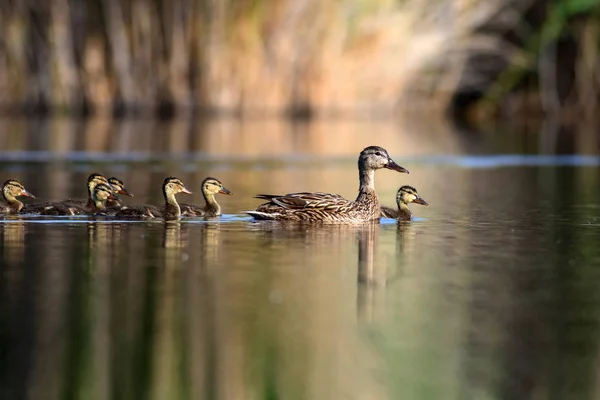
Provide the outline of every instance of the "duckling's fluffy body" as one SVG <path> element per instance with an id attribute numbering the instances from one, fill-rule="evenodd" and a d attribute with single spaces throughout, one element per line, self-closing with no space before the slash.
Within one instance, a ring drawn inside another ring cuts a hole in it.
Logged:
<path id="1" fill-rule="evenodd" d="M 215 198 L 215 194 L 221 194 L 232 195 L 231 191 L 225 188 L 219 180 L 211 177 L 206 177 L 202 183 L 201 190 L 206 204 L 202 206 L 191 204 L 181 204 L 180 207 L 182 216 L 201 217 L 213 217 L 221 215 L 221 208 Z"/>
<path id="2" fill-rule="evenodd" d="M 407 185 L 400 187 L 396 195 L 397 209 L 383 206 L 381 208 L 381 217 L 397 219 L 400 221 L 410 221 L 412 218 L 412 213 L 407 204 L 413 203 L 428 206 L 428 203 L 420 196 L 415 188 Z"/>
<path id="3" fill-rule="evenodd" d="M 165 205 L 162 209 L 152 205 L 135 205 L 124 207 L 116 212 L 114 215 L 116 218 L 131 219 L 136 219 L 161 218 L 165 220 L 175 220 L 180 218 L 181 214 L 181 210 L 175 198 L 176 194 L 180 193 L 193 194 L 185 186 L 182 181 L 174 177 L 169 177 L 164 180 L 162 188 L 165 201 Z"/>

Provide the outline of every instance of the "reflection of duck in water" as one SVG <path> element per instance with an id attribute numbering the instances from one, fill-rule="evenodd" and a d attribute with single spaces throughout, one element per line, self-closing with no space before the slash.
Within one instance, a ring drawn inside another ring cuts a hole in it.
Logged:
<path id="1" fill-rule="evenodd" d="M 225 188 L 219 180 L 208 176 L 202 183 L 202 192 L 205 202 L 205 206 L 203 207 L 198 205 L 188 204 L 181 204 L 180 207 L 182 216 L 201 216 L 212 217 L 221 215 L 221 208 L 215 199 L 215 194 L 221 194 L 232 195 L 232 192 Z"/>
<path id="2" fill-rule="evenodd" d="M 270 201 L 259 206 L 256 210 L 247 212 L 256 219 L 267 220 L 281 220 L 311 222 L 341 222 L 352 223 L 369 221 L 378 219 L 380 215 L 380 204 L 374 186 L 374 171 L 382 168 L 408 173 L 408 171 L 394 162 L 390 157 L 385 149 L 377 146 L 371 146 L 366 148 L 360 153 L 358 162 L 360 183 L 358 197 L 353 201 L 349 201 L 338 195 L 317 192 L 313 193 L 304 192 L 281 195 L 258 195 L 257 198 L 265 199 Z"/>
<path id="3" fill-rule="evenodd" d="M 115 217 L 118 218 L 132 218 L 136 219 L 157 218 L 162 218 L 165 220 L 175 220 L 180 218 L 181 214 L 181 210 L 179 205 L 176 200 L 175 195 L 180 193 L 193 194 L 185 186 L 182 181 L 174 177 L 169 177 L 164 180 L 162 188 L 163 194 L 165 201 L 165 206 L 162 208 L 152 205 L 139 205 L 127 206 L 116 212 Z"/>
<path id="4" fill-rule="evenodd" d="M 428 206 L 428 203 L 419 195 L 414 187 L 408 186 L 403 186 L 397 191 L 396 199 L 398 210 L 383 206 L 381 208 L 381 215 L 382 217 L 398 219 L 400 221 L 410 221 L 412 218 L 412 213 L 407 205 L 410 203 L 414 203 Z"/>
<path id="5" fill-rule="evenodd" d="M 26 197 L 34 198 L 36 197 L 25 189 L 24 185 L 17 180 L 13 179 L 8 179 L 10 180 L 5 181 L 2 187 L 2 196 L 6 204 L 0 206 L 0 214 L 17 214 L 21 211 L 23 207 L 23 203 L 16 198 L 21 196 Z"/>

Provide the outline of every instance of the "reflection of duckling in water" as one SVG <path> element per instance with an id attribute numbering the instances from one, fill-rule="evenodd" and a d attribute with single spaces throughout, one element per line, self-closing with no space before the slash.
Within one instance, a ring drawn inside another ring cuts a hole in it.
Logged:
<path id="1" fill-rule="evenodd" d="M 24 185 L 17 180 L 13 179 L 8 179 L 10 180 L 5 181 L 2 187 L 2 196 L 6 204 L 4 205 L 0 205 L 0 214 L 17 214 L 21 211 L 23 207 L 23 203 L 16 198 L 22 196 L 26 197 L 35 198 L 36 197 L 25 189 Z"/>
<path id="2" fill-rule="evenodd" d="M 201 216 L 212 217 L 221 215 L 221 208 L 215 198 L 215 194 L 221 194 L 232 195 L 231 191 L 225 188 L 219 180 L 208 176 L 202 183 L 202 192 L 205 202 L 205 206 L 203 207 L 198 205 L 188 204 L 181 204 L 180 207 L 182 216 Z"/>
<path id="3" fill-rule="evenodd" d="M 158 218 L 162 218 L 165 220 L 175 220 L 180 218 L 181 214 L 181 210 L 175 198 L 176 194 L 180 193 L 193 194 L 185 186 L 182 181 L 174 177 L 169 177 L 164 180 L 162 188 L 163 194 L 165 201 L 165 206 L 162 208 L 152 205 L 135 205 L 125 207 L 115 213 L 115 218 L 131 218 L 135 219 Z"/>
<path id="4" fill-rule="evenodd" d="M 381 217 L 398 219 L 400 221 L 410 221 L 412 218 L 412 213 L 407 205 L 410 203 L 414 203 L 428 206 L 428 203 L 419 195 L 414 187 L 408 186 L 403 186 L 397 191 L 396 200 L 398 209 L 393 209 L 389 207 L 381 206 Z"/>

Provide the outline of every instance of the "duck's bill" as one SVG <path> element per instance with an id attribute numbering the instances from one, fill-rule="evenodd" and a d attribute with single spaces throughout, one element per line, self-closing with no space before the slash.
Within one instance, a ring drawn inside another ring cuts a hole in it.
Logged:
<path id="1" fill-rule="evenodd" d="M 119 200 L 118 197 L 117 197 L 113 194 L 111 192 L 107 198 L 107 199 L 112 200 Z"/>
<path id="2" fill-rule="evenodd" d="M 194 193 L 192 192 L 188 189 L 184 187 L 183 187 L 181 191 L 181 192 L 186 194 L 190 194 L 190 195 Z"/>
<path id="3" fill-rule="evenodd" d="M 388 163 L 385 168 L 389 169 L 402 173 L 407 173 L 408 175 L 409 171 L 407 169 L 397 164 L 397 163 L 390 159 L 388 162 Z"/>
<path id="4" fill-rule="evenodd" d="M 417 198 L 413 201 L 414 203 L 426 206 L 430 205 L 423 199 L 424 198 L 419 197 Z"/>
<path id="5" fill-rule="evenodd" d="M 116 192 L 119 194 L 131 197 L 134 197 L 134 195 L 126 189 L 125 188 L 121 188 Z"/>
<path id="6" fill-rule="evenodd" d="M 224 187 L 220 187 L 222 188 L 217 192 L 221 194 L 232 195 L 233 193 L 229 190 Z"/>
<path id="7" fill-rule="evenodd" d="M 21 193 L 20 192 L 20 196 L 28 197 L 36 199 L 35 198 L 35 196 L 31 193 L 24 189 L 23 189 Z"/>

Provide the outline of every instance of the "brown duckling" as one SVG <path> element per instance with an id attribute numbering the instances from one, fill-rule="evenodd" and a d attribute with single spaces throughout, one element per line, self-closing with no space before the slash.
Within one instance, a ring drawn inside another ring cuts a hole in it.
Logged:
<path id="1" fill-rule="evenodd" d="M 175 195 L 180 193 L 193 194 L 185 186 L 182 181 L 174 177 L 169 177 L 164 180 L 162 187 L 163 194 L 165 201 L 165 206 L 161 208 L 153 205 L 137 205 L 125 207 L 115 213 L 115 218 L 132 218 L 136 219 L 157 218 L 162 218 L 165 220 L 175 220 L 180 218 L 181 214 L 181 210 L 175 198 Z"/>
<path id="2" fill-rule="evenodd" d="M 381 206 L 381 217 L 398 219 L 400 221 L 410 221 L 412 218 L 412 213 L 407 204 L 413 203 L 420 204 L 428 207 L 428 203 L 419 195 L 414 187 L 405 185 L 398 189 L 396 200 L 398 209 L 395 209 L 388 207 Z"/>
<path id="3" fill-rule="evenodd" d="M 114 193 L 114 188 L 104 184 L 97 184 L 94 188 L 92 196 L 93 204 L 92 202 L 92 207 L 87 207 L 86 211 L 89 213 L 100 213 L 106 210 L 106 204 L 110 201 L 116 201 L 118 200 Z"/>
<path id="4" fill-rule="evenodd" d="M 40 215 L 68 216 L 71 215 L 90 215 L 102 213 L 106 210 L 106 202 L 109 200 L 114 200 L 117 198 L 113 193 L 113 188 L 101 183 L 94 186 L 92 194 L 92 201 L 90 205 L 86 204 L 69 203 L 68 201 L 58 202 L 49 206 L 40 212 Z"/>
<path id="5" fill-rule="evenodd" d="M 87 200 L 81 199 L 71 199 L 55 202 L 47 202 L 34 204 L 25 206 L 20 213 L 46 215 L 84 215 L 88 213 L 87 210 L 93 209 L 94 205 L 93 196 L 93 191 L 97 184 L 104 184 L 109 186 L 108 181 L 103 175 L 96 173 L 92 173 L 88 178 L 87 182 L 88 198 Z"/>
<path id="6" fill-rule="evenodd" d="M 5 181 L 2 187 L 2 196 L 6 204 L 4 205 L 0 205 L 0 214 L 18 214 L 24 206 L 22 202 L 16 198 L 22 196 L 26 197 L 35 198 L 36 197 L 25 189 L 24 185 L 17 180 L 13 179 L 8 179 L 10 180 Z"/>
<path id="7" fill-rule="evenodd" d="M 131 197 L 134 197 L 134 195 L 126 189 L 123 181 L 115 177 L 111 177 L 108 179 L 108 183 L 112 188 L 114 194 L 119 194 Z M 121 207 L 120 199 L 116 196 L 112 196 L 115 198 L 106 200 L 106 206 L 109 208 L 117 208 Z"/>
<path id="8" fill-rule="evenodd" d="M 181 204 L 180 207 L 182 216 L 200 216 L 213 217 L 221 215 L 221 208 L 215 199 L 215 194 L 221 194 L 232 195 L 232 192 L 225 188 L 219 180 L 208 176 L 202 183 L 202 192 L 205 202 L 205 206 L 202 206 L 190 204 Z"/>

